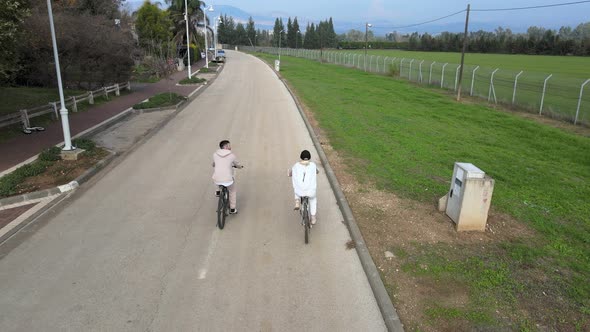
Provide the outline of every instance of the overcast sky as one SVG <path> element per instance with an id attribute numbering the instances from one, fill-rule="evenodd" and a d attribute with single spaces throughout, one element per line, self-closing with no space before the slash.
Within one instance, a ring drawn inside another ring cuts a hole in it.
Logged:
<path id="1" fill-rule="evenodd" d="M 291 0 L 287 1 L 273 0 L 205 0 L 206 4 L 234 6 L 254 15 L 260 15 L 282 17 L 298 17 L 300 23 L 308 20 L 317 21 L 332 17 L 335 22 L 358 22 L 360 31 L 364 28 L 364 22 L 369 22 L 380 28 L 392 30 L 397 27 L 432 20 L 465 9 L 470 2 L 472 9 L 506 8 L 535 6 L 571 2 L 578 0 L 477 0 L 469 1 L 447 0 L 370 0 L 364 1 L 354 0 Z M 590 21 L 590 2 L 581 4 L 559 7 L 517 11 L 491 12 L 472 12 L 470 18 L 473 23 L 516 28 L 537 25 L 555 29 L 563 25 L 575 26 L 581 23 Z M 436 24 L 450 24 L 464 22 L 465 17 L 463 13 L 438 22 Z M 415 31 L 423 29 L 415 27 L 409 30 Z"/>

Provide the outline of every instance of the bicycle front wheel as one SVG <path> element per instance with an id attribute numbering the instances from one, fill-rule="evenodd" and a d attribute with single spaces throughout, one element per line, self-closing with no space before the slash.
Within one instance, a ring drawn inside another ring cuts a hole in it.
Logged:
<path id="1" fill-rule="evenodd" d="M 310 230 L 310 217 L 307 205 L 306 203 L 303 207 L 303 214 L 304 228 L 304 236 L 305 244 L 308 244 L 309 242 Z"/>

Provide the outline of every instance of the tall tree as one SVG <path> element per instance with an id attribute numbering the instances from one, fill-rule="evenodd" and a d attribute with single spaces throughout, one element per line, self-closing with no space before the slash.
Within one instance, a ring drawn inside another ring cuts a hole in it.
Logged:
<path id="1" fill-rule="evenodd" d="M 256 42 L 256 35 L 255 24 L 251 16 L 249 19 L 246 28 L 246 34 L 248 39 L 249 45 L 253 46 L 257 45 Z"/>
<path id="2" fill-rule="evenodd" d="M 206 4 L 200 0 L 187 0 L 187 7 L 185 9 L 184 0 L 166 0 L 166 2 L 170 4 L 169 10 L 170 16 L 174 23 L 174 40 L 180 45 L 187 45 L 186 36 L 186 24 L 184 16 L 186 10 L 188 14 L 189 22 L 189 28 L 191 43 L 197 43 L 197 37 L 202 34 L 197 30 L 198 22 L 201 21 L 205 21 L 202 7 Z"/>
<path id="3" fill-rule="evenodd" d="M 291 18 L 289 16 L 287 26 L 287 38 L 286 36 L 287 42 L 287 47 L 291 48 L 295 48 L 296 36 L 296 31 L 294 30 Z"/>
<path id="4" fill-rule="evenodd" d="M 18 40 L 22 38 L 22 25 L 25 19 L 30 13 L 30 9 L 23 0 L 4 0 L 0 6 L 0 45 L 2 45 L 0 48 L 0 82 L 7 82 L 12 80 L 17 71 L 18 55 L 16 48 L 18 44 Z"/>
<path id="5" fill-rule="evenodd" d="M 247 45 L 249 44 L 247 35 L 246 30 L 243 24 L 242 23 L 238 23 L 236 27 L 235 35 L 235 39 L 233 44 L 238 45 Z"/>
<path id="6" fill-rule="evenodd" d="M 149 45 L 167 43 L 172 37 L 172 33 L 170 29 L 174 26 L 169 17 L 169 12 L 161 10 L 158 6 L 147 1 L 146 1 L 137 11 L 135 24 L 139 39 L 139 43 L 144 47 L 148 47 Z"/>
<path id="7" fill-rule="evenodd" d="M 303 43 L 302 36 L 297 18 L 298 17 L 295 17 L 293 23 L 293 29 L 295 33 L 295 46 L 296 48 L 303 47 Z"/>
<path id="8" fill-rule="evenodd" d="M 281 18 L 277 18 L 276 17 L 275 22 L 273 29 L 273 37 L 272 42 L 273 46 L 278 47 L 280 42 L 282 48 L 286 44 L 285 37 L 285 28 L 284 26 Z"/>

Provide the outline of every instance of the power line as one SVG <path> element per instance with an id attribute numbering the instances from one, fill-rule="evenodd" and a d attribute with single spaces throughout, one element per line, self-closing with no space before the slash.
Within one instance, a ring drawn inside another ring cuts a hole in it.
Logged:
<path id="1" fill-rule="evenodd" d="M 590 0 L 585 0 L 587 1 L 581 1 L 562 3 L 555 4 L 543 5 L 524 7 L 505 8 L 489 9 L 472 9 L 471 11 L 483 12 L 500 11 L 511 11 L 520 10 L 535 9 L 553 7 L 572 5 L 586 3 L 590 3 Z"/>
<path id="2" fill-rule="evenodd" d="M 573 5 L 586 3 L 590 3 L 590 0 L 583 0 L 585 1 L 580 1 L 561 3 L 545 5 L 541 5 L 524 7 L 502 8 L 475 9 L 471 9 L 471 11 L 482 12 L 505 11 L 512 11 L 521 10 L 536 9 L 553 7 Z M 389 27 L 377 26 L 373 26 L 377 28 L 398 29 L 408 28 L 427 24 L 442 20 L 462 13 L 467 11 L 465 9 L 442 17 L 431 20 L 419 23 L 401 26 Z"/>
<path id="3" fill-rule="evenodd" d="M 426 24 L 434 22 L 457 15 L 466 11 L 465 9 L 460 11 L 459 11 L 442 17 L 424 22 L 408 25 L 404 26 L 390 27 L 380 27 L 382 28 L 395 29 L 399 29 L 417 26 Z M 588 1 L 589 3 L 590 1 L 590 0 Z"/>

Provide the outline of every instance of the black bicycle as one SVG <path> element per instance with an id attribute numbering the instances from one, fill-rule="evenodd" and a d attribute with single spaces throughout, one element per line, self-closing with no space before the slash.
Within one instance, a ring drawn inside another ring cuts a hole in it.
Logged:
<path id="1" fill-rule="evenodd" d="M 229 199 L 229 191 L 227 187 L 223 185 L 219 185 L 218 188 L 219 195 L 217 213 L 217 225 L 219 229 L 223 229 L 225 225 L 225 220 L 229 213 L 230 208 Z M 238 166 L 234 165 L 233 168 L 238 168 L 240 169 L 244 167 L 242 165 Z"/>
<path id="2" fill-rule="evenodd" d="M 301 205 L 300 212 L 302 219 L 302 224 L 304 227 L 304 235 L 305 243 L 308 244 L 309 242 L 310 233 L 311 229 L 311 213 L 309 207 L 309 197 L 301 197 Z"/>
<path id="3" fill-rule="evenodd" d="M 217 213 L 217 225 L 219 229 L 223 229 L 225 225 L 225 220 L 229 213 L 229 191 L 227 187 L 223 185 L 219 185 L 219 195 Z"/>

